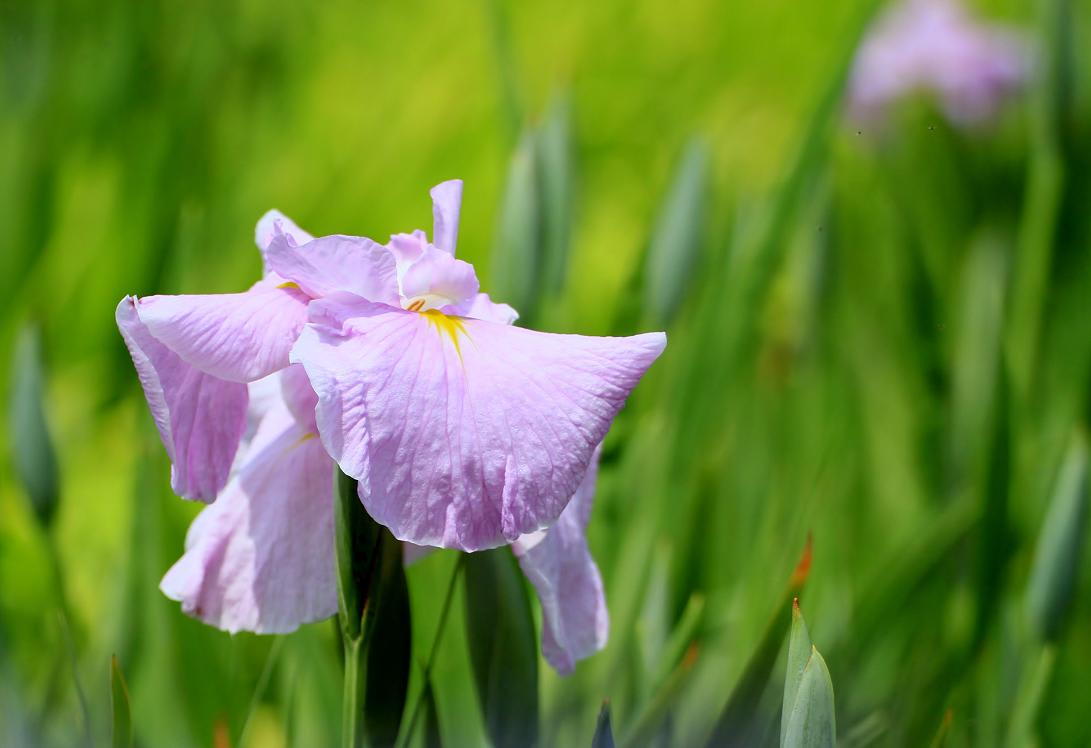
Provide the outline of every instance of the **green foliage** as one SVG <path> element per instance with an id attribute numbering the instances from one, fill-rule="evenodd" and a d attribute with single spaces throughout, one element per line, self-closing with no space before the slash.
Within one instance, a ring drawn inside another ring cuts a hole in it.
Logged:
<path id="1" fill-rule="evenodd" d="M 1089 745 L 1084 665 L 1091 656 L 1086 497 L 1072 477 L 1091 413 L 1091 58 L 1078 52 L 1091 5 L 1058 0 L 974 3 L 985 14 L 1003 14 L 1033 35 L 1040 54 L 1030 89 L 972 131 L 947 124 L 926 97 L 907 101 L 883 123 L 851 124 L 844 117 L 842 89 L 862 26 L 875 3 L 487 3 L 477 10 L 432 3 L 421 14 L 379 4 L 9 2 L 0 13 L 0 744 L 77 745 L 110 742 L 114 688 L 86 688 L 84 721 L 78 684 L 100 683 L 104 663 L 116 651 L 129 684 L 134 745 L 337 745 L 343 680 L 340 624 L 314 624 L 282 638 L 229 636 L 184 617 L 157 589 L 199 507 L 170 493 L 166 461 L 111 314 L 123 294 L 240 291 L 260 274 L 260 258 L 250 242 L 254 220 L 278 207 L 312 232 L 370 235 L 429 227 L 426 189 L 446 177 L 467 180 L 458 255 L 476 264 L 486 292 L 523 312 L 522 324 L 556 332 L 632 335 L 658 316 L 671 341 L 607 438 L 590 533 L 613 619 L 608 648 L 559 679 L 539 656 L 536 611 L 510 552 L 500 549 L 472 560 L 489 564 L 449 586 L 457 554 L 439 552 L 407 568 L 408 624 L 373 631 L 393 643 L 362 660 L 360 695 L 393 700 L 360 714 L 387 717 L 388 739 L 402 687 L 383 695 L 369 680 L 388 667 L 391 684 L 406 684 L 411 710 L 423 696 L 411 745 L 484 745 L 498 731 L 536 725 L 540 745 L 586 745 L 604 697 L 620 745 L 778 744 L 789 595 L 786 581 L 809 532 L 816 539 L 806 609 L 837 677 L 837 723 L 843 745 Z M 366 597 L 343 600 L 353 638 L 363 633 Z M 489 698 L 535 716 L 502 726 Z M 519 680 L 505 690 L 486 683 L 484 711 L 476 708 L 480 678 Z M 827 696 L 815 659 L 807 704 Z M 39 351 L 20 335 L 28 319 L 40 326 Z M 489 653 L 498 641 L 520 654 L 502 661 Z"/>
<path id="2" fill-rule="evenodd" d="M 117 657 L 113 656 L 110 663 L 111 725 L 111 744 L 113 748 L 127 748 L 132 745 L 132 722 L 128 688 L 121 670 Z"/>
<path id="3" fill-rule="evenodd" d="M 468 642 L 478 697 L 489 737 L 494 746 L 534 746 L 538 739 L 538 647 L 530 601 L 525 582 L 511 552 L 505 548 L 469 554 L 465 560 L 465 613 Z"/>

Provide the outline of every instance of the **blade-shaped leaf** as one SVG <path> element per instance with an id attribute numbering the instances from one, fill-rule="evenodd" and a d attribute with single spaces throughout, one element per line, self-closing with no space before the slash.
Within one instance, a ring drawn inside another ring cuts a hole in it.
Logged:
<path id="1" fill-rule="evenodd" d="M 372 591 L 372 599 L 368 606 L 367 623 L 369 627 L 365 695 L 365 724 L 370 746 L 391 746 L 395 744 L 406 704 L 411 663 L 411 622 L 407 583 L 404 570 L 402 545 L 384 528 L 381 532 L 381 559 L 378 572 L 379 577 Z"/>
<path id="2" fill-rule="evenodd" d="M 604 701 L 597 719 L 596 729 L 592 741 L 591 748 L 614 748 L 615 744 L 611 723 L 610 709 L 610 705 L 608 701 Z"/>
<path id="3" fill-rule="evenodd" d="M 380 527 L 367 513 L 358 497 L 356 481 L 338 470 L 337 475 L 337 486 L 338 496 L 335 527 L 336 557 L 338 572 L 339 611 L 343 635 L 349 639 L 358 639 L 362 633 L 362 622 L 369 590 L 380 553 Z"/>
<path id="4" fill-rule="evenodd" d="M 132 745 L 132 734 L 131 711 L 128 687 L 120 667 L 117 656 L 113 655 L 111 659 L 110 677 L 111 687 L 110 695 L 112 716 L 111 745 L 115 748 L 126 748 Z"/>
<path id="5" fill-rule="evenodd" d="M 537 146 L 542 249 L 541 268 L 541 280 L 550 293 L 558 293 L 565 283 L 572 217 L 573 191 L 571 128 L 571 107 L 569 95 L 563 94 L 555 99 L 538 131 Z"/>
<path id="6" fill-rule="evenodd" d="M 489 736 L 495 746 L 530 746 L 536 744 L 538 732 L 538 652 L 529 596 L 513 555 L 506 548 L 468 554 L 465 563 L 465 605 L 467 636 L 478 696 Z"/>
<path id="7" fill-rule="evenodd" d="M 791 714 L 807 663 L 810 658 L 813 646 L 797 599 L 794 599 L 792 610 L 792 619 L 787 658 L 787 669 L 784 690 L 780 738 L 783 745 Z"/>
<path id="8" fill-rule="evenodd" d="M 510 162 L 491 265 L 492 295 L 496 300 L 511 304 L 519 313 L 525 325 L 533 318 L 540 295 L 539 265 L 541 256 L 541 219 L 534 131 L 526 131 L 520 141 Z"/>
<path id="9" fill-rule="evenodd" d="M 11 439 L 15 471 L 29 498 L 34 512 L 45 528 L 51 524 L 59 499 L 59 480 L 56 455 L 45 416 L 45 400 L 44 369 L 42 361 L 40 336 L 37 330 L 29 327 L 21 330 L 15 347 L 11 387 L 10 417 Z"/>
<path id="10" fill-rule="evenodd" d="M 1044 639 L 1054 639 L 1058 634 L 1072 600 L 1086 531 L 1089 495 L 1088 476 L 1088 450 L 1086 438 L 1078 432 L 1073 438 L 1055 486 L 1038 541 L 1027 593 L 1027 612 L 1036 635 Z"/>
<path id="11" fill-rule="evenodd" d="M 831 748 L 836 745 L 836 736 L 833 687 L 825 661 L 816 649 L 812 646 L 809 660 L 803 671 L 781 748 Z"/>
<path id="12" fill-rule="evenodd" d="M 645 304 L 656 324 L 666 324 L 673 317 L 689 285 L 701 248 L 708 195 L 709 150 L 703 140 L 694 137 L 687 146 L 679 162 L 671 185 L 663 201 L 649 244 L 645 275 Z"/>

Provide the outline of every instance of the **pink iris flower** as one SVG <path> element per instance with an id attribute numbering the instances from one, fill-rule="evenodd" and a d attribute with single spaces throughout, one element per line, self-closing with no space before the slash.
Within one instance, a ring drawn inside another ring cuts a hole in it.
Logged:
<path id="1" fill-rule="evenodd" d="M 416 545 L 475 551 L 510 543 L 543 605 L 543 651 L 562 673 L 605 644 L 607 621 L 601 581 L 584 536 L 595 480 L 597 448 L 628 395 L 666 344 L 662 332 L 617 339 L 545 334 L 514 327 L 515 311 L 480 292 L 473 266 L 454 258 L 462 184 L 453 180 L 433 188 L 434 244 L 421 232 L 393 236 L 386 246 L 361 237 L 333 236 L 314 239 L 276 212 L 258 223 L 257 240 L 265 261 L 265 277 L 243 294 L 124 298 L 116 314 L 172 465 L 172 486 L 181 495 L 214 502 L 192 525 L 183 557 L 164 578 L 162 589 L 189 613 L 228 631 L 282 632 L 336 613 L 332 525 L 333 463 L 358 481 L 361 501 L 372 516 L 400 539 Z"/>
<path id="2" fill-rule="evenodd" d="M 1011 31 L 977 22 L 954 0 L 903 0 L 880 18 L 859 49 L 849 85 L 850 111 L 859 120 L 873 120 L 881 116 L 893 102 L 914 91 L 928 91 L 935 95 L 945 115 L 953 122 L 960 125 L 980 123 L 992 117 L 1003 99 L 1023 84 L 1030 70 L 1027 51 L 1021 39 Z"/>

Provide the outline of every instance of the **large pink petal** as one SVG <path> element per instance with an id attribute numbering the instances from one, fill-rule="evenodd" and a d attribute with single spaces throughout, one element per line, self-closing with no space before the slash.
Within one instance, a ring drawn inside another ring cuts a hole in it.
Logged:
<path id="1" fill-rule="evenodd" d="M 519 317 L 518 312 L 508 304 L 493 302 L 487 293 L 477 293 L 454 309 L 448 309 L 447 311 L 458 315 L 505 325 L 513 324 Z"/>
<path id="2" fill-rule="evenodd" d="M 231 466 L 246 427 L 247 386 L 241 383 L 224 381 L 190 366 L 151 335 L 138 315 L 137 300 L 127 295 L 115 310 L 117 323 L 131 355 L 160 436 L 172 463 L 172 489 L 181 496 L 211 502 L 227 481 Z"/>
<path id="3" fill-rule="evenodd" d="M 367 238 L 336 235 L 319 238 L 297 247 L 286 235 L 276 235 L 266 251 L 266 261 L 269 268 L 280 276 L 295 283 L 312 298 L 319 298 L 342 290 L 373 302 L 398 305 L 399 299 L 395 258 L 386 248 Z"/>
<path id="4" fill-rule="evenodd" d="M 592 504 L 598 468 L 598 451 L 573 498 L 552 527 L 519 538 L 511 545 L 523 571 L 534 587 L 542 607 L 542 650 L 547 661 L 562 675 L 572 672 L 576 661 L 587 657 L 604 648 L 608 637 L 609 621 L 601 576 L 588 548 L 585 531 Z"/>
<path id="5" fill-rule="evenodd" d="M 433 202 L 433 242 L 436 247 L 452 255 L 455 254 L 459 224 L 460 208 L 463 186 L 462 180 L 448 180 L 434 187 L 429 191 Z"/>
<path id="6" fill-rule="evenodd" d="M 545 334 L 473 319 L 446 317 L 437 312 L 416 313 L 364 303 L 345 305 L 330 300 L 313 302 L 313 317 L 333 324 L 308 324 L 293 351 L 292 360 L 303 363 L 318 397 L 317 424 L 326 447 L 345 472 L 359 480 L 361 498 L 372 516 L 400 538 L 417 544 L 475 550 L 501 545 L 555 521 L 584 477 L 593 452 L 633 388 L 665 346 L 665 336 L 658 332 L 621 339 Z"/>
<path id="7" fill-rule="evenodd" d="M 237 473 L 217 500 L 196 518 L 187 536 L 185 554 L 166 574 L 160 587 L 167 596 L 181 602 L 184 612 L 228 632 L 287 633 L 306 623 L 330 617 L 338 611 L 334 569 L 332 482 L 334 466 L 318 440 L 299 426 L 283 404 L 265 417 Z"/>
<path id="8" fill-rule="evenodd" d="M 154 337 L 192 366 L 221 379 L 239 382 L 254 381 L 288 365 L 288 354 L 306 318 L 307 297 L 297 289 L 283 287 L 265 279 L 246 292 L 231 294 L 162 296 L 145 297 L 137 300 L 140 317 Z"/>

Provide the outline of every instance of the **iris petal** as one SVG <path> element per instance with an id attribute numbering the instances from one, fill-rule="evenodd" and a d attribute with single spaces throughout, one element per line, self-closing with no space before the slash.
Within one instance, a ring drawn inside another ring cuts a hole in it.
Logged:
<path id="1" fill-rule="evenodd" d="M 371 515 L 401 539 L 422 545 L 478 550 L 504 544 L 555 521 L 583 479 L 594 451 L 633 388 L 665 346 L 665 335 L 654 333 L 625 338 L 602 338 L 540 333 L 478 320 L 396 310 L 372 304 L 323 300 L 312 302 L 312 318 L 323 322 L 305 327 L 291 357 L 304 365 L 318 397 L 317 426 L 328 451 L 346 473 L 358 479 L 361 498 Z"/>
<path id="2" fill-rule="evenodd" d="M 172 463 L 171 483 L 174 491 L 184 497 L 211 502 L 227 481 L 231 466 L 246 428 L 247 385 L 223 380 L 194 368 L 152 336 L 142 321 L 137 308 L 137 299 L 126 296 L 115 310 L 117 323 L 129 350 L 162 441 Z"/>

